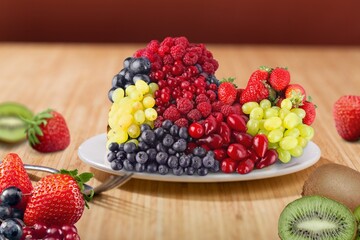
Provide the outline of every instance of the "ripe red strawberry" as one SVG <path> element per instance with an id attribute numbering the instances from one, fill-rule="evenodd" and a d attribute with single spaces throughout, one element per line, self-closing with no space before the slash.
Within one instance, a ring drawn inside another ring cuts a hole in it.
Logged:
<path id="1" fill-rule="evenodd" d="M 23 194 L 30 194 L 33 189 L 30 179 L 23 165 L 22 161 L 18 155 L 14 153 L 9 153 L 4 157 L 0 166 L 0 193 L 5 189 L 9 187 L 14 186 L 20 189 Z M 16 208 L 24 210 L 29 199 L 29 196 L 24 196 L 23 199 Z"/>
<path id="2" fill-rule="evenodd" d="M 267 81 L 269 78 L 269 71 L 270 73 L 272 69 L 268 67 L 262 66 L 261 67 L 253 72 L 250 77 L 248 81 L 248 84 L 253 84 L 254 82 Z"/>
<path id="3" fill-rule="evenodd" d="M 303 109 L 304 109 L 306 113 L 305 117 L 303 119 L 303 123 L 308 125 L 310 126 L 314 121 L 316 117 L 316 107 L 312 102 L 306 101 L 305 101 L 302 106 L 299 107 Z"/>
<path id="4" fill-rule="evenodd" d="M 336 101 L 333 108 L 333 116 L 335 121 L 335 125 L 338 132 L 340 136 L 344 139 L 348 141 L 356 141 L 360 139 L 360 96 L 351 96 L 343 96 Z"/>
<path id="5" fill-rule="evenodd" d="M 26 121 L 29 123 L 29 127 L 27 130 L 27 136 L 29 140 L 31 146 L 36 150 L 40 152 L 53 152 L 63 150 L 69 146 L 70 140 L 70 134 L 65 120 L 61 114 L 55 111 L 49 109 L 35 116 L 31 121 Z"/>
<path id="6" fill-rule="evenodd" d="M 278 68 L 273 69 L 271 73 L 268 81 L 272 88 L 276 90 L 277 91 L 281 91 L 285 89 L 287 87 L 290 82 L 290 74 L 288 70 L 284 68 L 276 67 Z"/>
<path id="7" fill-rule="evenodd" d="M 255 81 L 251 83 L 249 82 L 246 88 L 245 89 L 242 93 L 240 99 L 240 104 L 242 104 L 253 101 L 258 102 L 262 101 L 261 100 L 269 98 L 270 94 L 269 95 L 269 90 L 266 83 L 262 81 L 255 82 Z"/>
<path id="8" fill-rule="evenodd" d="M 301 85 L 297 84 L 290 84 L 286 87 L 285 92 L 285 98 L 286 98 L 290 99 L 293 104 L 294 107 L 298 107 L 301 106 L 306 99 L 306 94 L 305 90 Z"/>
<path id="9" fill-rule="evenodd" d="M 84 208 L 87 204 L 86 201 L 90 201 L 93 193 L 89 196 L 84 195 L 82 192 L 84 185 L 83 184 L 91 179 L 93 175 L 90 173 L 84 173 L 77 175 L 77 170 L 71 171 L 61 170 L 60 174 L 55 174 L 46 176 L 39 181 L 34 188 L 33 192 L 24 214 L 24 222 L 28 225 L 32 226 L 36 223 L 40 223 L 49 226 L 54 226 L 73 225 L 81 218 Z"/>
<path id="10" fill-rule="evenodd" d="M 225 104 L 227 104 L 231 105 L 236 100 L 237 92 L 236 87 L 233 83 L 234 79 L 232 78 L 228 78 L 230 79 L 224 79 L 220 85 L 218 89 L 218 99 Z"/>

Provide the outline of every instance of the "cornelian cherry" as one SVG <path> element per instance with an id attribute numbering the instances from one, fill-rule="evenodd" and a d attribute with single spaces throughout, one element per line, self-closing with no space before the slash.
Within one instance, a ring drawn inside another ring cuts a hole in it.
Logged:
<path id="1" fill-rule="evenodd" d="M 204 134 L 204 129 L 202 125 L 198 123 L 193 123 L 189 126 L 188 131 L 190 136 L 196 139 L 197 139 L 201 138 Z"/>

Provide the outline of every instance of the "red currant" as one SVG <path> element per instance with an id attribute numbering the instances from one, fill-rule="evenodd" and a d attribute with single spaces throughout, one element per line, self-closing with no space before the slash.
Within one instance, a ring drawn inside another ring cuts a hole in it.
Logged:
<path id="1" fill-rule="evenodd" d="M 188 81 L 182 81 L 180 86 L 181 86 L 182 89 L 188 89 L 189 85 L 190 87 L 190 82 Z"/>
<path id="2" fill-rule="evenodd" d="M 190 136 L 196 139 L 197 139 L 201 138 L 204 134 L 204 129 L 202 125 L 198 123 L 193 123 L 189 126 L 188 131 Z"/>
<path id="3" fill-rule="evenodd" d="M 159 71 L 156 71 L 154 75 L 154 79 L 159 80 L 160 80 L 164 79 L 165 75 L 164 72 L 160 71 L 162 70 L 157 70 Z"/>

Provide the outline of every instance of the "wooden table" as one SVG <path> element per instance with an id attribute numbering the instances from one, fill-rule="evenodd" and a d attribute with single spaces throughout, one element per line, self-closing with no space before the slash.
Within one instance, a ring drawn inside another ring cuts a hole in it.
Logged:
<path id="1" fill-rule="evenodd" d="M 94 199 L 77 225 L 82 239 L 90 240 L 105 239 L 165 239 L 277 239 L 277 221 L 280 213 L 287 203 L 300 197 L 302 186 L 309 173 L 322 163 L 335 162 L 360 170 L 360 144 L 345 142 L 337 135 L 332 117 L 332 106 L 339 97 L 346 94 L 360 95 L 360 47 L 257 46 L 207 45 L 221 65 L 216 75 L 220 78 L 232 76 L 237 78 L 238 85 L 244 86 L 253 70 L 262 65 L 273 66 L 287 66 L 291 72 L 292 82 L 297 82 L 303 85 L 318 107 L 317 112 L 318 116 L 314 126 L 316 133 L 313 141 L 322 149 L 322 157 L 315 166 L 291 175 L 261 180 L 241 182 L 197 184 L 161 182 L 132 179 L 121 188 L 109 191 Z M 39 164 L 59 168 L 77 168 L 82 171 L 93 171 L 96 177 L 89 183 L 96 185 L 103 181 L 109 175 L 91 168 L 80 160 L 77 155 L 77 149 L 83 141 L 106 130 L 109 102 L 106 96 L 113 76 L 122 68 L 122 60 L 144 45 L 115 45 L 13 44 L 1 43 L 0 48 L 0 102 L 13 101 L 25 104 L 36 113 L 50 107 L 62 112 L 67 121 L 71 132 L 71 144 L 65 151 L 49 154 L 40 154 L 33 150 L 25 143 L 14 145 L 0 145 L 0 158 L 9 152 L 17 152 L 26 163 Z"/>

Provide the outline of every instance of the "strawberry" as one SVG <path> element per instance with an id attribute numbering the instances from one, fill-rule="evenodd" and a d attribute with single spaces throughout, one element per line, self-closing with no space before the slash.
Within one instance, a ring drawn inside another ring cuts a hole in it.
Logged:
<path id="1" fill-rule="evenodd" d="M 76 170 L 71 171 L 61 170 L 59 174 L 55 174 L 46 176 L 39 181 L 34 188 L 33 192 L 24 214 L 24 222 L 28 225 L 32 226 L 36 223 L 40 223 L 49 226 L 53 226 L 74 225 L 81 217 L 85 206 L 87 206 L 87 201 L 91 200 L 93 192 L 88 196 L 82 193 L 84 189 L 84 183 L 88 181 L 92 178 L 93 174 L 89 173 L 84 173 L 77 175 L 78 171 Z"/>
<path id="2" fill-rule="evenodd" d="M 272 88 L 276 90 L 277 91 L 281 91 L 285 89 L 287 87 L 290 82 L 290 74 L 288 70 L 284 68 L 276 67 L 278 68 L 273 69 L 271 73 L 268 81 Z"/>
<path id="3" fill-rule="evenodd" d="M 299 107 L 303 109 L 304 109 L 306 113 L 305 117 L 303 119 L 303 123 L 308 125 L 310 126 L 314 121 L 316 117 L 316 107 L 312 102 L 306 101 L 305 101 L 302 106 Z"/>
<path id="4" fill-rule="evenodd" d="M 18 155 L 14 153 L 9 153 L 4 157 L 0 166 L 0 193 L 5 189 L 12 186 L 19 188 L 23 194 L 30 194 L 33 189 L 30 179 L 25 169 L 22 161 Z M 24 210 L 29 199 L 29 196 L 24 195 L 22 200 L 16 208 Z"/>
<path id="5" fill-rule="evenodd" d="M 264 81 L 257 81 L 259 82 L 254 82 L 250 83 L 250 81 L 247 86 L 243 92 L 242 93 L 240 99 L 240 104 L 244 104 L 244 103 L 252 101 L 259 102 L 264 99 L 268 99 L 266 98 L 272 99 L 273 97 L 273 91 L 268 84 Z"/>
<path id="6" fill-rule="evenodd" d="M 29 140 L 31 146 L 36 150 L 40 152 L 53 152 L 63 150 L 68 147 L 70 141 L 70 137 L 69 130 L 65 121 L 65 120 L 61 114 L 55 111 L 49 109 L 35 116 L 32 120 L 26 120 L 29 124 L 27 131 L 27 136 Z"/>
<path id="7" fill-rule="evenodd" d="M 261 67 L 252 73 L 248 81 L 248 84 L 253 84 L 254 82 L 267 81 L 269 78 L 269 71 L 270 73 L 272 69 L 268 67 L 262 66 Z"/>
<path id="8" fill-rule="evenodd" d="M 234 78 L 229 78 L 227 79 L 223 79 L 220 84 L 218 90 L 218 99 L 225 104 L 227 104 L 231 105 L 236 100 L 237 94 L 236 86 L 233 84 Z"/>
<path id="9" fill-rule="evenodd" d="M 290 99 L 293 104 L 294 107 L 298 107 L 301 106 L 306 99 L 306 94 L 305 90 L 301 85 L 297 84 L 290 84 L 286 87 L 285 92 L 285 98 L 286 98 Z"/>
<path id="10" fill-rule="evenodd" d="M 356 141 L 360 139 L 360 96 L 356 96 L 346 95 L 348 96 L 343 96 L 338 99 L 335 103 L 333 109 L 333 115 L 335 122 L 335 124 L 337 131 L 342 138 L 348 141 Z"/>

